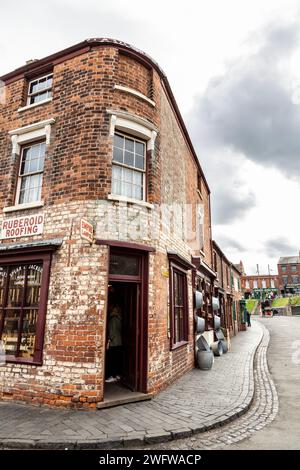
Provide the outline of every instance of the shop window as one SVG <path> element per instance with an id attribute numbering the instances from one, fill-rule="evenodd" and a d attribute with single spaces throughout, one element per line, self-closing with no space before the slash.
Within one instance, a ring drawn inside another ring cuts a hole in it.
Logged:
<path id="1" fill-rule="evenodd" d="M 52 96 L 53 74 L 48 74 L 48 75 L 38 78 L 29 82 L 28 88 L 28 92 L 27 105 L 32 105 L 50 99 Z"/>
<path id="2" fill-rule="evenodd" d="M 188 313 L 187 290 L 187 277 L 186 272 L 172 265 L 171 266 L 170 274 L 171 276 L 171 324 L 171 346 L 174 348 L 188 342 Z"/>
<path id="3" fill-rule="evenodd" d="M 0 338 L 7 361 L 40 363 L 42 358 L 42 348 L 44 331 L 50 264 L 50 255 L 41 255 L 37 258 L 32 258 L 25 261 L 22 259 L 2 262 L 0 258 Z"/>
<path id="4" fill-rule="evenodd" d="M 121 134 L 116 133 L 114 137 L 113 155 L 112 174 L 112 194 L 138 200 L 145 200 L 145 184 L 146 162 L 146 142 Z"/>

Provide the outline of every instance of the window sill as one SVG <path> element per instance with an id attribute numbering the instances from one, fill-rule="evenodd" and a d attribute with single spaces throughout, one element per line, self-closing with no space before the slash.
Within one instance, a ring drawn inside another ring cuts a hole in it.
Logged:
<path id="1" fill-rule="evenodd" d="M 44 104 L 46 104 L 52 101 L 53 98 L 48 98 L 43 101 L 36 103 L 28 105 L 25 106 L 18 109 L 18 112 L 22 112 L 27 110 L 30 109 L 40 106 Z"/>
<path id="2" fill-rule="evenodd" d="M 21 204 L 13 206 L 10 206 L 3 208 L 3 212 L 6 213 L 14 212 L 19 211 L 31 209 L 35 208 L 39 208 L 44 206 L 44 202 L 42 201 L 38 201 L 40 202 L 29 203 Z"/>
<path id="3" fill-rule="evenodd" d="M 128 198 L 124 196 L 109 194 L 107 197 L 107 199 L 112 201 L 121 202 L 138 205 L 144 207 L 151 209 L 154 209 L 154 205 L 145 201 L 138 200 L 130 198 Z"/>
<path id="4" fill-rule="evenodd" d="M 35 361 L 31 359 L 28 359 L 11 356 L 4 356 L 5 358 L 4 366 L 6 364 L 12 364 L 27 365 L 38 366 L 42 366 L 42 361 Z"/>
<path id="5" fill-rule="evenodd" d="M 177 350 L 178 349 L 184 346 L 188 345 L 188 341 L 182 341 L 180 342 L 175 344 L 171 346 L 171 351 Z"/>

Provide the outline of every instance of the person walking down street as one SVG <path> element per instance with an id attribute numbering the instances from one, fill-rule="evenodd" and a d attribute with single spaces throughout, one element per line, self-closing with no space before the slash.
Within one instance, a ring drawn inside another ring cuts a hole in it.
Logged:
<path id="1" fill-rule="evenodd" d="M 246 314 L 248 327 L 251 327 L 251 314 L 248 309 L 247 311 L 246 309 Z"/>
<path id="2" fill-rule="evenodd" d="M 107 377 L 105 381 L 109 383 L 118 381 L 121 377 L 122 367 L 122 318 L 121 309 L 118 305 L 114 305 L 111 309 L 109 318 L 108 331 L 107 350 L 106 373 Z"/>

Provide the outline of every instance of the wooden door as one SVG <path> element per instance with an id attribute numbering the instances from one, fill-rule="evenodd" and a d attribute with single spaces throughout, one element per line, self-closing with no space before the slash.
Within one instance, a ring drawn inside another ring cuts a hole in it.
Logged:
<path id="1" fill-rule="evenodd" d="M 134 391 L 138 390 L 139 370 L 139 326 L 140 322 L 139 318 L 140 314 L 140 288 L 139 284 L 127 284 L 124 290 L 125 302 L 124 301 L 123 324 L 123 337 L 124 341 L 123 348 L 123 383 L 129 388 Z"/>

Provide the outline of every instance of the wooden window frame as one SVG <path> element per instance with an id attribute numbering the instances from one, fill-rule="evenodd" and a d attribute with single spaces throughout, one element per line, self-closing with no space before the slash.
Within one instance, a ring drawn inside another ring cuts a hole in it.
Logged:
<path id="1" fill-rule="evenodd" d="M 127 197 L 133 199 L 137 201 L 141 201 L 145 202 L 147 199 L 147 187 L 146 189 L 147 183 L 147 141 L 130 134 L 115 129 L 114 136 L 117 135 L 125 139 L 127 138 L 133 140 L 134 142 L 138 142 L 144 145 L 144 168 L 140 169 L 114 160 L 114 150 L 115 146 L 113 142 L 113 146 L 112 168 L 115 166 L 120 168 L 124 168 L 133 171 L 137 172 L 142 174 L 142 199 L 132 198 L 128 196 L 114 193 L 112 189 L 113 185 L 111 184 L 111 194 L 115 196 Z M 113 184 L 113 175 L 112 177 L 112 182 Z"/>
<path id="2" fill-rule="evenodd" d="M 40 76 L 33 78 L 30 80 L 28 82 L 27 97 L 26 106 L 31 106 L 42 103 L 45 101 L 49 100 L 53 95 L 52 91 L 53 89 L 53 72 L 50 72 L 50 73 Z M 43 89 L 36 92 L 30 93 L 30 89 L 32 84 L 35 82 L 40 82 L 38 81 L 45 79 L 43 78 L 49 79 L 47 78 L 52 77 L 52 81 L 51 86 Z M 44 99 L 44 100 L 32 103 L 30 102 L 33 96 L 34 97 L 44 93 L 50 91 L 51 91 L 51 96 Z"/>
<path id="3" fill-rule="evenodd" d="M 48 295 L 50 276 L 51 262 L 52 256 L 51 252 L 37 252 L 39 253 L 17 254 L 12 254 L 10 255 L 6 253 L 4 256 L 0 256 L 0 265 L 4 265 L 7 266 L 17 264 L 29 264 L 38 262 L 43 264 L 43 271 L 41 285 L 40 300 L 39 304 L 36 331 L 35 348 L 33 358 L 26 358 L 9 355 L 5 355 L 5 361 L 9 363 L 35 365 L 42 365 L 42 361 L 46 318 Z M 4 319 L 3 308 L 0 308 L 0 340 L 1 340 L 4 324 Z M 7 296 L 8 288 L 8 277 L 7 279 L 5 289 Z"/>
<path id="4" fill-rule="evenodd" d="M 170 334 L 170 349 L 173 350 L 177 349 L 187 344 L 188 344 L 189 328 L 189 316 L 188 293 L 188 289 L 187 270 L 181 267 L 177 264 L 173 262 L 170 262 Z M 183 331 L 183 335 L 184 339 L 175 343 L 175 311 L 174 300 L 175 296 L 174 287 L 174 273 L 178 273 L 183 276 L 183 290 L 184 312 Z"/>
<path id="5" fill-rule="evenodd" d="M 46 151 L 47 146 L 46 139 L 40 139 L 27 143 L 25 143 L 21 146 L 20 153 L 18 169 L 18 174 L 17 185 L 15 191 L 15 205 L 17 206 L 22 205 L 28 203 L 20 203 L 20 195 L 21 191 L 22 179 L 25 177 L 32 176 L 36 174 L 42 174 L 42 180 L 41 187 L 40 198 L 35 201 L 31 201 L 34 203 L 38 203 L 42 201 L 42 198 L 43 184 L 45 167 Z M 44 164 L 43 171 L 39 171 L 32 173 L 24 175 L 21 175 L 22 162 L 23 158 L 23 154 L 25 149 L 42 143 L 45 143 L 45 147 Z"/>

